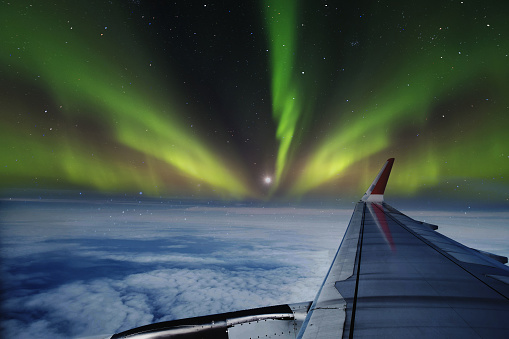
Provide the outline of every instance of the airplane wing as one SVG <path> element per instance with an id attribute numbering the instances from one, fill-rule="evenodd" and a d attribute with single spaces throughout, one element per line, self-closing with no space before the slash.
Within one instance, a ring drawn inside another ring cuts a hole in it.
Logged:
<path id="1" fill-rule="evenodd" d="M 310 338 L 345 338 L 378 337 L 402 338 L 415 337 L 479 338 L 509 338 L 509 268 L 502 263 L 507 263 L 507 258 L 469 248 L 435 231 L 437 226 L 414 220 L 384 202 L 384 192 L 394 160 L 389 159 L 363 197 L 356 205 L 345 235 L 322 285 L 313 301 L 296 304 L 281 305 L 153 324 L 116 334 L 112 338 Z"/>

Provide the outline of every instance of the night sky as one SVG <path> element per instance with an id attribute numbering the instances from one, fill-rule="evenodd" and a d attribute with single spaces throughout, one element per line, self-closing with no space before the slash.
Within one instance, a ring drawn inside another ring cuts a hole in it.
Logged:
<path id="1" fill-rule="evenodd" d="M 0 1 L 0 142 L 0 189 L 93 191 L 151 196 L 233 199 L 296 199 L 350 195 L 360 197 L 387 158 L 397 158 L 388 188 L 395 197 L 430 196 L 494 202 L 505 205 L 509 203 L 509 65 L 509 3 L 505 1 L 424 1 L 67 1 Z"/>

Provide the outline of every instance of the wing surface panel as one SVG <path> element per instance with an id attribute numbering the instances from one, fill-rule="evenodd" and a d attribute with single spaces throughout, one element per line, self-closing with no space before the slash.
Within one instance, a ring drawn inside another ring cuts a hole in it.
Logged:
<path id="1" fill-rule="evenodd" d="M 348 227 L 328 273 L 309 311 L 306 319 L 297 338 L 337 338 L 342 335 L 346 312 L 345 314 L 346 303 L 342 296 L 335 287 L 335 282 L 345 280 L 353 275 L 359 239 L 360 230 L 364 213 L 365 204 L 360 202 L 356 205 Z"/>
<path id="2" fill-rule="evenodd" d="M 509 271 L 505 266 L 489 258 L 484 259 L 481 254 L 449 239 L 419 222 L 405 216 L 392 208 L 376 203 L 365 202 L 363 222 L 359 231 L 358 251 L 353 275 L 344 281 L 336 281 L 335 285 L 347 304 L 343 338 L 372 336 L 381 337 L 420 337 L 425 336 L 454 337 L 505 337 L 509 331 L 509 301 L 507 297 L 509 285 L 486 276 L 488 274 L 507 276 Z M 455 256 L 448 252 L 453 248 L 463 255 L 477 257 L 482 264 L 459 261 Z"/>

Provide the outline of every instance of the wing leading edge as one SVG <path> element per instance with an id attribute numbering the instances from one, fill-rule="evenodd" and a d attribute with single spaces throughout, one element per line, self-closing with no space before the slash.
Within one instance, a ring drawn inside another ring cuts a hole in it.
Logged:
<path id="1" fill-rule="evenodd" d="M 254 338 L 258 337 L 275 338 L 330 338 L 387 337 L 394 338 L 421 337 L 506 338 L 509 328 L 509 268 L 500 262 L 507 262 L 507 258 L 469 248 L 435 231 L 437 226 L 414 220 L 384 202 L 383 195 L 394 160 L 387 161 L 364 196 L 356 205 L 350 222 L 329 270 L 313 302 L 288 305 L 282 305 L 210 316 L 186 319 L 150 325 L 116 334 L 111 338 Z"/>

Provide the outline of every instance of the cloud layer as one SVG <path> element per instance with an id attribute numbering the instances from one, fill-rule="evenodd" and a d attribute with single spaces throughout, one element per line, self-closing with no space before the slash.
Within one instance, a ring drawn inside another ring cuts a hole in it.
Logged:
<path id="1" fill-rule="evenodd" d="M 3 302 L 1 320 L 5 338 L 70 338 L 112 333 L 155 322 L 270 305 L 304 301 L 313 299 L 340 241 L 352 213 L 350 209 L 317 209 L 178 206 L 144 203 L 89 203 L 73 204 L 58 202 L 38 203 L 3 203 L 0 211 Z M 501 226 L 509 220 L 509 214 L 502 212 L 479 212 L 466 215 L 445 211 L 406 212 L 409 216 L 439 224 L 441 231 L 470 246 L 507 255 L 509 248 L 496 239 L 508 239 L 507 231 Z"/>
<path id="2" fill-rule="evenodd" d="M 312 299 L 328 268 L 330 257 L 339 243 L 349 218 L 350 211 L 305 209 L 172 207 L 147 204 L 109 204 L 99 207 L 93 204 L 70 205 L 58 203 L 20 205 L 15 203 L 2 208 L 3 231 L 2 242 L 4 297 L 2 323 L 6 337 L 27 338 L 63 338 L 113 333 L 153 322 Z"/>

